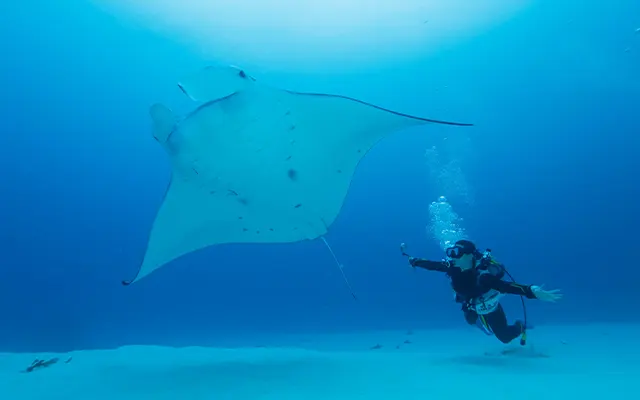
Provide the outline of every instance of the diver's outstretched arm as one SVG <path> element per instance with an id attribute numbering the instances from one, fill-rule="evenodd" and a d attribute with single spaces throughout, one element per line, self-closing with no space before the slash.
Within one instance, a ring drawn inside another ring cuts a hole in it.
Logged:
<path id="1" fill-rule="evenodd" d="M 508 282 L 492 277 L 488 283 L 491 288 L 496 290 L 502 293 L 509 294 L 513 294 L 523 296 L 530 299 L 535 299 L 536 297 L 532 289 L 533 285 L 524 285 L 512 282 Z"/>
<path id="2" fill-rule="evenodd" d="M 559 300 L 563 297 L 559 290 L 545 290 L 541 284 L 541 286 L 533 285 L 524 285 L 513 282 L 506 282 L 494 276 L 486 274 L 480 279 L 485 279 L 484 284 L 502 293 L 520 295 L 532 299 L 538 299 L 543 301 L 552 302 Z"/>
<path id="3" fill-rule="evenodd" d="M 446 261 L 432 261 L 418 258 L 410 257 L 409 262 L 412 267 L 417 267 L 431 271 L 444 272 L 448 271 L 449 265 Z"/>

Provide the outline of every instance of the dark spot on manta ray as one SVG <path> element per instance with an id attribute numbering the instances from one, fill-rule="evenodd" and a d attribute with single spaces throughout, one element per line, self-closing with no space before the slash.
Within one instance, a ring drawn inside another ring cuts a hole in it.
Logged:
<path id="1" fill-rule="evenodd" d="M 192 170 L 198 175 L 199 175 L 198 171 L 196 169 L 192 167 Z"/>
<path id="2" fill-rule="evenodd" d="M 407 339 L 408 340 L 406 340 L 402 343 L 407 344 L 412 344 L 412 342 L 411 341 Z"/>
<path id="3" fill-rule="evenodd" d="M 290 130 L 295 130 L 296 128 L 296 126 L 295 125 L 291 125 L 289 129 Z"/>
<path id="4" fill-rule="evenodd" d="M 370 350 L 374 350 L 381 349 L 383 346 L 379 344 L 375 344 L 377 345 L 370 347 Z"/>
<path id="5" fill-rule="evenodd" d="M 288 110 L 285 114 L 285 115 L 289 115 L 292 113 Z"/>
<path id="6" fill-rule="evenodd" d="M 297 203 L 294 207 L 295 209 L 296 207 L 296 209 L 301 207 L 303 205 L 300 203 L 298 205 Z"/>
<path id="7" fill-rule="evenodd" d="M 240 70 L 239 73 L 238 73 L 241 78 L 245 78 L 247 77 L 246 73 L 242 70 Z"/>
<path id="8" fill-rule="evenodd" d="M 293 169 L 289 169 L 287 174 L 288 174 L 289 179 L 293 180 L 291 181 L 296 181 L 298 177 L 297 175 L 297 171 Z"/>
<path id="9" fill-rule="evenodd" d="M 243 232 L 247 232 L 249 230 L 247 228 L 243 228 Z"/>
<path id="10" fill-rule="evenodd" d="M 233 196 L 238 196 L 238 193 L 233 190 L 229 189 L 228 190 L 228 194 L 235 195 Z"/>
<path id="11" fill-rule="evenodd" d="M 361 149 L 358 149 L 357 152 L 360 153 L 362 152 Z"/>
<path id="12" fill-rule="evenodd" d="M 241 216 L 239 216 L 238 219 L 241 220 L 244 218 Z"/>
<path id="13" fill-rule="evenodd" d="M 213 190 L 208 193 L 212 195 L 216 193 L 216 191 L 214 190 Z"/>
<path id="14" fill-rule="evenodd" d="M 269 228 L 269 230 L 273 232 L 275 230 L 273 228 Z"/>
<path id="15" fill-rule="evenodd" d="M 342 170 L 337 170 L 337 173 L 342 173 Z"/>
<path id="16" fill-rule="evenodd" d="M 247 204 L 248 206 L 248 200 L 244 198 L 238 198 L 237 201 L 242 204 L 246 206 Z"/>
<path id="17" fill-rule="evenodd" d="M 258 230 L 255 232 L 258 234 L 260 234 L 260 231 Z"/>
<path id="18" fill-rule="evenodd" d="M 293 156 L 289 156 L 284 160 L 286 161 L 290 160 L 292 157 Z"/>

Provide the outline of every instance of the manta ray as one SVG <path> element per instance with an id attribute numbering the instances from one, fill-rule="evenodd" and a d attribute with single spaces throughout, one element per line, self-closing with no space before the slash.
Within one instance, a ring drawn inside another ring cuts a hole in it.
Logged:
<path id="1" fill-rule="evenodd" d="M 164 265 L 186 254 L 212 245 L 235 243 L 287 243 L 323 238 L 339 213 L 357 166 L 370 149 L 382 139 L 395 132 L 409 127 L 427 124 L 468 126 L 472 124 L 442 121 L 404 114 L 341 95 L 296 92 L 272 87 L 258 81 L 239 68 L 231 66 L 213 66 L 202 69 L 178 83 L 181 91 L 198 104 L 194 111 L 180 118 L 164 105 L 155 104 L 150 107 L 154 138 L 168 154 L 172 169 L 171 179 L 152 227 L 143 261 L 135 277 L 122 283 L 127 285 L 137 281 Z"/>

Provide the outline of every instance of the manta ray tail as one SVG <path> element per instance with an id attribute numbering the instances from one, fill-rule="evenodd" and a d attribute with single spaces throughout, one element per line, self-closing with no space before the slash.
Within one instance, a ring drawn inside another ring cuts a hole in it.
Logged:
<path id="1" fill-rule="evenodd" d="M 344 281 L 348 288 L 352 296 L 356 301 L 358 299 L 357 298 L 344 272 L 343 266 L 338 260 L 336 256 L 328 242 L 324 237 L 320 237 L 330 252 L 342 276 Z"/>

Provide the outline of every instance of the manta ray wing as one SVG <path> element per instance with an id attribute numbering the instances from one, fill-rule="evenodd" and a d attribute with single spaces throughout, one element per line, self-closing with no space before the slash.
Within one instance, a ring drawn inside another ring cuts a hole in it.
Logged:
<path id="1" fill-rule="evenodd" d="M 358 164 L 370 149 L 381 139 L 407 127 L 428 124 L 467 125 L 406 115 L 343 96 L 293 92 L 262 85 L 240 70 L 230 67 L 219 69 L 211 67 L 180 84 L 180 88 L 193 99 L 204 103 L 180 121 L 165 106 L 155 105 L 150 109 L 155 128 L 154 136 L 166 149 L 172 163 L 172 180 L 153 225 L 143 263 L 134 281 L 138 280 L 178 257 L 202 248 L 222 243 L 285 243 L 317 238 L 324 235 L 339 213 Z"/>

